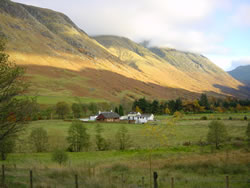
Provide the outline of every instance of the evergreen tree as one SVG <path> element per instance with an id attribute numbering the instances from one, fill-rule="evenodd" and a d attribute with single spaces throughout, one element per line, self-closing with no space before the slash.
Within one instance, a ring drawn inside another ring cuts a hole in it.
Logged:
<path id="1" fill-rule="evenodd" d="M 158 114 L 159 108 L 159 102 L 156 100 L 155 99 L 152 103 L 151 108 L 151 112 L 154 114 Z"/>
<path id="2" fill-rule="evenodd" d="M 121 105 L 119 105 L 119 115 L 122 116 L 124 115 L 123 106 Z"/>
<path id="3" fill-rule="evenodd" d="M 199 103 L 200 105 L 205 107 L 206 110 L 209 110 L 210 108 L 210 107 L 207 96 L 206 94 L 202 94 L 200 98 Z"/>
<path id="4" fill-rule="evenodd" d="M 119 111 L 117 107 L 115 107 L 115 111 L 118 115 L 119 113 Z"/>

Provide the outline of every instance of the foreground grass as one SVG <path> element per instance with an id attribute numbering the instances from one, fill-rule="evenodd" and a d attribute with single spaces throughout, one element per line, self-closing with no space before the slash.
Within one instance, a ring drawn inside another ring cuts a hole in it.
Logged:
<path id="1" fill-rule="evenodd" d="M 74 187 L 74 174 L 78 175 L 80 187 L 138 187 L 142 186 L 142 177 L 144 177 L 146 187 L 149 187 L 149 175 L 150 171 L 149 158 L 150 150 L 142 150 L 138 151 L 127 151 L 121 152 L 117 151 L 93 152 L 69 153 L 70 160 L 67 164 L 60 166 L 50 161 L 51 153 L 31 154 L 12 154 L 5 163 L 7 170 L 7 181 L 14 187 L 18 185 L 18 187 L 27 187 L 29 180 L 29 170 L 33 170 L 34 180 L 34 185 L 38 187 Z M 248 187 L 248 181 L 250 166 L 250 153 L 243 150 L 230 151 L 229 153 L 224 151 L 213 153 L 198 153 L 197 148 L 190 147 L 189 149 L 181 148 L 170 148 L 158 150 L 153 150 L 152 155 L 152 172 L 155 171 L 159 173 L 159 187 L 163 187 L 170 186 L 170 181 L 171 177 L 175 177 L 175 187 L 225 187 L 225 176 L 230 176 L 230 187 Z"/>

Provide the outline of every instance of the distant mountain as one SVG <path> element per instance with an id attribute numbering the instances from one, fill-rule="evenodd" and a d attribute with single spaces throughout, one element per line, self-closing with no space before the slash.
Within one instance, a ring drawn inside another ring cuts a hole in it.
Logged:
<path id="1" fill-rule="evenodd" d="M 202 55 L 178 51 L 174 49 L 162 48 L 147 48 L 126 38 L 113 36 L 103 36 L 91 37 L 78 27 L 64 14 L 47 9 L 40 8 L 12 2 L 8 0 L 0 0 L 0 34 L 6 36 L 8 40 L 7 51 L 13 61 L 18 64 L 27 68 L 27 72 L 26 76 L 32 85 L 30 95 L 36 94 L 44 96 L 81 96 L 112 101 L 118 101 L 122 98 L 132 99 L 144 96 L 148 98 L 168 99 L 180 97 L 193 98 L 198 97 L 202 91 L 214 96 L 233 95 L 240 97 L 247 97 L 249 94 L 244 91 L 238 90 L 244 85 L 216 66 Z"/>
<path id="2" fill-rule="evenodd" d="M 250 86 L 250 65 L 246 65 L 244 66 L 240 66 L 231 71 L 228 72 L 231 76 L 243 83 L 248 84 L 246 85 Z"/>

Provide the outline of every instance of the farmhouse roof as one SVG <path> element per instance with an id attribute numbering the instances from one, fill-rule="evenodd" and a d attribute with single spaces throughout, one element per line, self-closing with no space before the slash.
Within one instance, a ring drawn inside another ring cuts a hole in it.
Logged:
<path id="1" fill-rule="evenodd" d="M 117 113 L 113 112 L 101 112 L 100 115 L 102 114 L 105 118 L 110 119 L 115 118 L 119 118 L 120 117 Z"/>

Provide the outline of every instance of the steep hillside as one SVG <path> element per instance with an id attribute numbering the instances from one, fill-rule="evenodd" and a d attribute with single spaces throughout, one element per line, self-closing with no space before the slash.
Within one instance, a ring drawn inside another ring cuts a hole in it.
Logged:
<path id="1" fill-rule="evenodd" d="M 170 54 L 166 49 L 148 49 L 128 39 L 124 38 L 109 36 L 104 36 L 92 38 L 74 24 L 68 17 L 61 13 L 46 9 L 15 3 L 8 0 L 0 0 L 0 33 L 8 38 L 7 52 L 13 61 L 27 68 L 27 72 L 26 76 L 32 85 L 31 95 L 35 94 L 45 96 L 80 96 L 98 99 L 104 99 L 112 101 L 119 101 L 121 97 L 126 97 L 130 99 L 143 96 L 151 98 L 167 99 L 171 98 L 182 97 L 192 98 L 198 96 L 200 92 L 206 92 L 215 95 L 233 94 L 242 97 L 247 96 L 243 93 L 238 91 L 241 83 L 233 79 L 227 74 L 215 66 L 205 58 L 194 54 L 185 55 L 185 53 L 179 52 L 171 53 L 172 61 L 166 59 L 166 56 L 170 58 L 170 55 L 161 55 L 164 53 Z M 185 71 L 180 65 L 185 63 L 194 64 L 192 71 Z M 201 64 L 203 71 L 199 72 L 201 68 L 197 68 L 197 64 Z M 181 54 L 181 58 L 174 57 Z M 159 50 L 163 53 L 157 53 Z"/>
<path id="2" fill-rule="evenodd" d="M 244 66 L 240 66 L 231 71 L 228 72 L 231 76 L 240 81 L 243 83 L 248 84 L 246 85 L 250 86 L 250 65 L 246 65 Z"/>
<path id="3" fill-rule="evenodd" d="M 166 48 L 146 48 L 141 45 L 137 44 L 130 40 L 123 37 L 111 36 L 96 36 L 95 39 L 104 46 L 109 49 L 110 52 L 118 57 L 128 65 L 139 71 L 162 85 L 168 85 L 172 87 L 176 87 L 195 92 L 214 92 L 221 93 L 222 91 L 229 92 L 226 88 L 232 88 L 231 92 L 235 92 L 239 96 L 243 97 L 247 95 L 246 91 L 237 93 L 238 87 L 242 85 L 228 74 L 214 64 L 208 59 L 202 55 L 186 52 L 179 51 L 174 49 Z"/>

